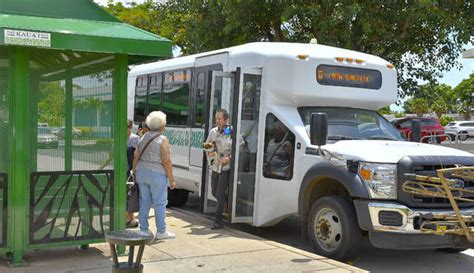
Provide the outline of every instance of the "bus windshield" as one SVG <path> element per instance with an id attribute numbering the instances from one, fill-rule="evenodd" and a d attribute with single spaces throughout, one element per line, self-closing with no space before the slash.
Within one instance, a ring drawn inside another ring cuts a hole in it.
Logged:
<path id="1" fill-rule="evenodd" d="M 367 110 L 351 108 L 331 107 L 299 107 L 299 112 L 305 126 L 309 131 L 310 118 L 313 113 L 323 113 L 327 114 L 328 120 L 328 142 L 334 142 L 340 140 L 365 139 L 395 140 L 399 141 L 404 140 L 397 129 L 384 118 L 376 112 Z"/>

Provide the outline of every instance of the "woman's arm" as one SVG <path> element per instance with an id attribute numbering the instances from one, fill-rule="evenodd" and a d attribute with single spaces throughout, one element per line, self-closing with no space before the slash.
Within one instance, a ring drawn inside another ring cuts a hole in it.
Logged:
<path id="1" fill-rule="evenodd" d="M 142 152 L 137 148 L 134 153 L 133 162 L 132 166 L 133 174 L 135 175 L 136 168 L 138 161 L 139 154 Z"/>
<path id="2" fill-rule="evenodd" d="M 161 157 L 162 163 L 164 168 L 170 184 L 170 188 L 173 189 L 176 187 L 176 183 L 174 179 L 173 173 L 172 164 L 170 156 L 170 147 L 169 142 L 167 138 L 164 138 L 161 147 Z"/>

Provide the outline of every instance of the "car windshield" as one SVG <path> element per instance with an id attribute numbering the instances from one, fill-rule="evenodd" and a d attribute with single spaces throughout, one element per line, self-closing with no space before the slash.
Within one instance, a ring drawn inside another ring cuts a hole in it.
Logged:
<path id="1" fill-rule="evenodd" d="M 393 140 L 404 140 L 397 129 L 388 121 L 376 112 L 362 109 L 333 107 L 302 107 L 298 109 L 304 124 L 308 129 L 310 122 L 310 118 L 313 113 L 323 113 L 327 114 L 328 120 L 328 141 L 335 141 L 347 139 L 370 139 Z"/>
<path id="2" fill-rule="evenodd" d="M 50 128 L 40 127 L 38 129 L 38 134 L 51 134 L 51 130 Z"/>
<path id="3" fill-rule="evenodd" d="M 420 119 L 421 121 L 421 126 L 436 126 L 437 124 L 435 120 L 431 119 Z"/>

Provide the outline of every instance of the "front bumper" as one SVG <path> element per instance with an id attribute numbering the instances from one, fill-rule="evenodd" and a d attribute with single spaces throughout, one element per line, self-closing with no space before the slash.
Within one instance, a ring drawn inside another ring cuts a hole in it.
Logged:
<path id="1" fill-rule="evenodd" d="M 411 209 L 403 205 L 396 202 L 388 202 L 364 200 L 355 200 L 354 203 L 356 209 L 359 225 L 361 229 L 369 232 L 369 237 L 372 244 L 376 247 L 384 248 L 401 249 L 434 248 L 474 248 L 474 244 L 469 242 L 465 237 L 453 234 L 448 234 L 443 236 L 423 233 L 420 229 L 420 219 L 430 215 L 444 215 L 449 216 L 454 215 L 454 211 L 447 209 Z M 391 213 L 395 215 L 400 214 L 399 221 L 394 221 L 387 223 L 380 219 L 383 213 Z M 464 208 L 459 211 L 465 216 L 474 216 L 474 207 L 469 208 Z"/>
<path id="2" fill-rule="evenodd" d="M 368 205 L 368 209 L 371 222 L 374 231 L 379 231 L 394 232 L 405 233 L 422 234 L 418 226 L 418 219 L 422 218 L 425 215 L 435 214 L 437 215 L 454 216 L 455 214 L 453 210 L 447 210 L 419 209 L 413 210 L 403 205 L 395 203 L 369 202 Z M 397 212 L 402 216 L 401 225 L 399 226 L 388 226 L 381 223 L 379 219 L 379 214 L 384 211 L 388 211 Z M 460 210 L 463 216 L 474 216 L 474 208 L 466 208 Z"/>

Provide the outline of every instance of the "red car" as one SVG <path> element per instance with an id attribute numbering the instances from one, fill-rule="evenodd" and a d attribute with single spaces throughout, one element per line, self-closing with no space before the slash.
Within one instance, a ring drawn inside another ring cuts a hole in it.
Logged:
<path id="1" fill-rule="evenodd" d="M 427 143 L 440 143 L 446 140 L 447 136 L 445 135 L 444 128 L 436 118 L 432 118 L 407 117 L 403 118 L 391 120 L 391 122 L 402 134 L 407 140 L 411 140 L 412 132 L 412 120 L 415 119 L 420 120 L 421 124 L 421 134 L 422 142 Z M 441 135 L 437 137 L 428 137 L 426 136 Z"/>

